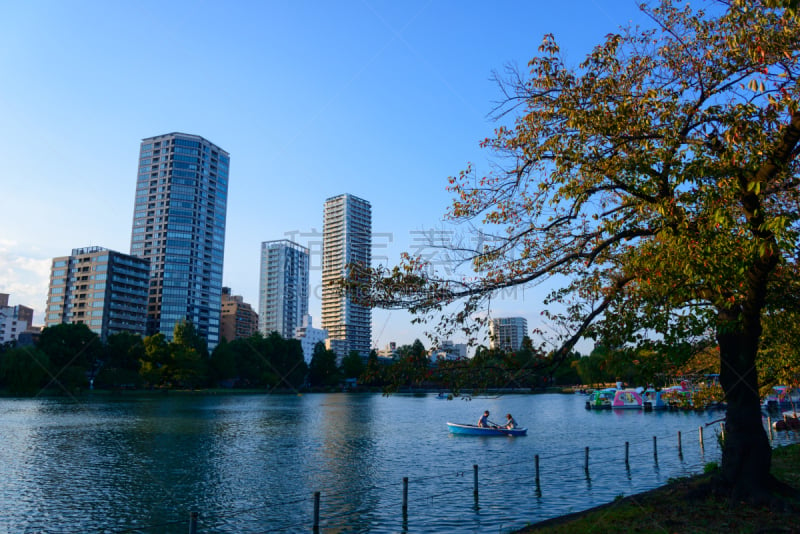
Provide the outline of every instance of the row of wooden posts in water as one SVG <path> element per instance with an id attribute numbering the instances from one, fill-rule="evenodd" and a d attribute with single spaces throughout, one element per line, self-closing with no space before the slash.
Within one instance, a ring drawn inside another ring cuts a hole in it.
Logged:
<path id="1" fill-rule="evenodd" d="M 320 529 L 320 512 L 321 492 L 317 491 L 313 494 L 313 530 L 316 534 Z M 407 521 L 408 507 L 408 490 L 409 478 L 404 476 L 402 487 L 402 502 L 401 509 L 404 525 Z M 479 494 L 478 473 L 479 465 L 473 464 L 473 496 L 477 507 Z M 541 495 L 540 474 L 540 458 L 538 454 L 534 456 L 536 493 Z M 199 513 L 194 511 L 190 513 L 189 534 L 198 534 Z M 590 447 L 586 446 L 584 452 L 584 471 L 588 477 L 589 471 Z M 627 469 L 629 467 L 629 454 L 630 444 L 626 440 L 624 450 L 624 461 Z M 699 443 L 701 451 L 704 451 L 704 426 L 699 426 Z M 682 457 L 682 433 L 677 431 L 677 447 L 679 456 Z M 653 452 L 654 460 L 658 463 L 657 437 L 653 435 Z M 773 427 L 771 418 L 767 417 L 768 438 L 773 439 Z M 725 429 L 724 423 L 720 423 L 720 437 L 724 440 Z"/>

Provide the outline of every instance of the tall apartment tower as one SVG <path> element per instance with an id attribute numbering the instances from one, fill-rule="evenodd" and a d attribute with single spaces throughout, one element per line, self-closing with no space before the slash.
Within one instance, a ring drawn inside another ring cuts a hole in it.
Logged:
<path id="1" fill-rule="evenodd" d="M 110 334 L 125 332 L 145 335 L 147 312 L 149 262 L 145 259 L 95 246 L 73 249 L 70 256 L 53 258 L 45 317 L 45 327 L 63 323 L 85 324 L 105 341 Z"/>
<path id="2" fill-rule="evenodd" d="M 131 254 L 150 260 L 150 278 L 147 335 L 161 332 L 171 341 L 175 324 L 184 320 L 191 322 L 199 334 L 207 340 L 210 350 L 218 344 L 220 337 L 220 319 L 229 165 L 229 153 L 199 136 L 181 133 L 171 133 L 145 139 L 141 141 L 131 241 Z"/>
<path id="3" fill-rule="evenodd" d="M 490 348 L 510 351 L 519 350 L 522 346 L 522 341 L 524 337 L 528 335 L 527 330 L 527 320 L 522 317 L 506 317 L 504 318 L 495 318 L 491 319 L 489 324 L 490 340 Z"/>
<path id="4" fill-rule="evenodd" d="M 336 281 L 346 276 L 348 264 L 360 263 L 367 266 L 371 266 L 371 206 L 368 201 L 349 194 L 343 194 L 326 200 L 324 208 L 323 229 L 322 288 L 322 308 L 321 325 L 329 334 L 329 348 L 335 352 L 339 361 L 352 351 L 356 351 L 365 359 L 369 356 L 371 342 L 371 311 L 368 307 L 358 304 L 347 291 L 343 293 Z"/>
<path id="5" fill-rule="evenodd" d="M 309 268 L 310 260 L 309 249 L 289 240 L 262 241 L 261 253 L 259 300 L 259 331 L 266 336 L 275 330 L 285 339 L 293 339 L 297 328 L 303 324 L 303 317 L 308 313 L 309 297 Z"/>

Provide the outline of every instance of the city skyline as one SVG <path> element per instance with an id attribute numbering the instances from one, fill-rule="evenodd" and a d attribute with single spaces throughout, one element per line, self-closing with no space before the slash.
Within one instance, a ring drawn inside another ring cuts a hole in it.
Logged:
<path id="1" fill-rule="evenodd" d="M 74 248 L 100 246 L 119 251 L 128 251 L 134 205 L 136 161 L 140 140 L 156 133 L 181 131 L 199 135 L 227 149 L 232 159 L 222 283 L 254 305 L 258 302 L 258 246 L 262 241 L 286 238 L 309 247 L 311 258 L 309 313 L 317 320 L 321 315 L 321 202 L 344 191 L 370 200 L 373 210 L 373 263 L 393 266 L 403 251 L 420 254 L 445 267 L 447 259 L 427 246 L 430 235 L 458 235 L 464 228 L 448 228 L 443 218 L 451 198 L 446 182 L 472 162 L 479 176 L 489 171 L 494 162 L 478 144 L 499 125 L 488 117 L 501 94 L 492 76 L 510 64 L 525 68 L 545 33 L 554 33 L 569 64 L 577 64 L 605 35 L 632 21 L 645 21 L 634 2 L 591 0 L 554 4 L 506 2 L 460 5 L 441 2 L 235 3 L 223 9 L 197 9 L 193 2 L 104 4 L 90 0 L 76 5 L 5 3 L 0 10 L 6 25 L 0 37 L 4 82 L 0 88 L 0 176 L 4 197 L 4 231 L 0 239 L 0 291 L 11 295 L 12 302 L 34 308 L 36 324 L 43 324 L 50 262 Z M 375 310 L 372 318 L 373 346 L 382 347 L 391 341 L 410 344 L 417 337 L 429 346 L 423 325 L 411 325 L 408 312 Z M 531 327 L 539 327 L 541 288 L 529 288 L 492 300 L 492 315 L 527 315 Z M 141 39 L 143 32 L 160 38 Z"/>

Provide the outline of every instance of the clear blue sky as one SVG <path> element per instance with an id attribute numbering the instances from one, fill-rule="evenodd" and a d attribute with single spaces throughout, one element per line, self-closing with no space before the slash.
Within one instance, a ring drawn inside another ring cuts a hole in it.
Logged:
<path id="1" fill-rule="evenodd" d="M 289 237 L 319 253 L 323 202 L 329 197 L 349 192 L 372 203 L 375 263 L 395 264 L 403 250 L 423 253 L 421 232 L 439 228 L 450 199 L 446 182 L 472 161 L 478 173 L 487 173 L 492 155 L 477 146 L 496 126 L 487 116 L 500 95 L 490 75 L 510 63 L 525 67 L 545 33 L 554 33 L 568 62 L 576 65 L 605 35 L 634 20 L 645 20 L 633 0 L 491 1 L 398 0 L 169 2 L 0 1 L 0 174 L 2 217 L 0 236 L 0 292 L 11 293 L 10 303 L 35 308 L 35 323 L 42 325 L 51 259 L 83 246 L 100 246 L 128 253 L 140 139 L 176 131 L 200 135 L 230 152 L 231 161 L 223 284 L 257 308 L 260 242 Z M 418 337 L 428 346 L 423 327 L 410 324 L 408 313 L 373 311 L 373 345 L 382 348 L 389 342 L 410 343 Z M 530 289 L 493 303 L 492 314 L 526 316 L 530 327 L 540 326 L 540 292 Z M 319 256 L 312 259 L 312 295 L 319 294 Z M 310 311 L 319 327 L 319 298 L 312 296 Z"/>

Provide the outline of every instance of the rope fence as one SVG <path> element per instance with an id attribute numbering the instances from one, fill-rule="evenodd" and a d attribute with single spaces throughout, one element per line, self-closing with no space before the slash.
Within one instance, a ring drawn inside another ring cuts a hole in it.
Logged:
<path id="1" fill-rule="evenodd" d="M 708 438 L 702 424 L 698 429 L 687 432 L 678 431 L 675 436 L 655 436 L 632 443 L 628 440 L 618 445 L 583 449 L 542 456 L 537 454 L 532 457 L 498 464 L 474 465 L 465 468 L 411 478 L 405 476 L 400 482 L 381 485 L 371 485 L 359 493 L 389 495 L 384 501 L 340 511 L 333 511 L 325 507 L 326 502 L 337 502 L 341 497 L 352 496 L 352 491 L 314 491 L 311 496 L 298 494 L 233 511 L 221 512 L 194 510 L 183 512 L 185 519 L 151 525 L 112 529 L 102 528 L 96 532 L 121 534 L 132 533 L 163 532 L 166 527 L 180 527 L 190 534 L 218 531 L 234 519 L 240 519 L 249 514 L 256 515 L 260 512 L 292 509 L 295 513 L 280 514 L 296 516 L 299 509 L 309 507 L 314 509 L 303 528 L 297 524 L 270 527 L 259 531 L 264 533 L 309 530 L 316 533 L 325 528 L 339 528 L 351 518 L 386 510 L 396 509 L 406 531 L 409 514 L 419 505 L 428 505 L 441 498 L 464 500 L 471 492 L 473 509 L 479 509 L 481 489 L 491 489 L 515 483 L 516 491 L 529 486 L 537 497 L 543 496 L 543 480 L 547 480 L 553 464 L 558 466 L 558 471 L 582 472 L 586 483 L 590 485 L 592 478 L 602 479 L 620 474 L 620 468 L 630 476 L 632 464 L 636 463 L 638 468 L 651 462 L 654 470 L 658 470 L 659 455 L 673 455 L 682 460 L 685 447 L 696 447 L 703 457 Z M 714 440 L 724 439 L 724 422 L 714 428 Z M 771 420 L 766 418 L 767 430 L 771 444 L 778 431 L 773 430 Z M 611 461 L 599 453 L 618 451 L 618 459 Z M 780 430 L 797 439 L 800 433 L 792 429 Z M 437 491 L 440 482 L 447 482 L 447 490 Z M 592 460 L 599 456 L 606 458 L 601 463 Z M 231 526 L 228 531 L 235 531 L 237 527 Z M 427 494 L 420 491 L 429 488 Z M 268 516 L 274 519 L 274 512 Z M 247 521 L 260 521 L 256 518 Z"/>

